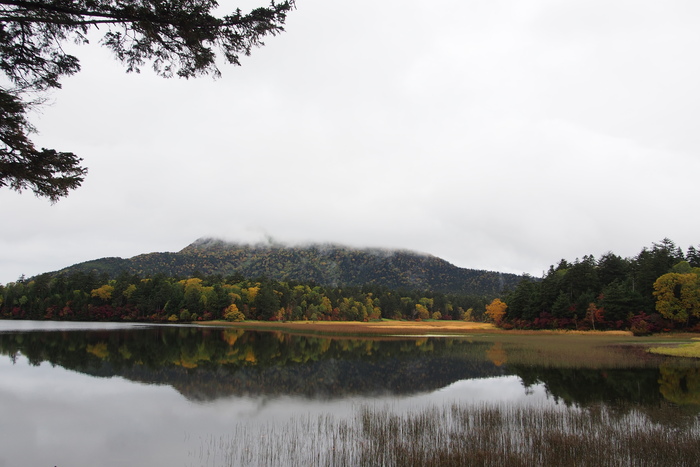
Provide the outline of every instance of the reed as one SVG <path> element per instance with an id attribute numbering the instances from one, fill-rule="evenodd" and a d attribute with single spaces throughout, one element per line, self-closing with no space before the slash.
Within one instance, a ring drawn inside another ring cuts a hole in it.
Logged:
<path id="1" fill-rule="evenodd" d="M 684 424 L 666 425 L 654 422 L 647 414 L 631 409 L 620 412 L 601 405 L 585 409 L 560 407 L 480 406 L 450 404 L 439 407 L 429 407 L 413 413 L 397 414 L 386 408 L 360 407 L 352 419 L 337 419 L 331 415 L 293 418 L 285 423 L 254 428 L 237 425 L 227 439 L 220 437 L 203 440 L 199 458 L 191 464 L 204 467 L 233 466 L 482 466 L 524 467 L 529 466 L 695 466 L 700 458 L 700 419 L 691 416 Z"/>

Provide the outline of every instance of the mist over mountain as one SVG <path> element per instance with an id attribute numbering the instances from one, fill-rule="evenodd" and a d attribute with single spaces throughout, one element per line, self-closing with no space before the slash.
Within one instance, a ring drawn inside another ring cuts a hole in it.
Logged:
<path id="1" fill-rule="evenodd" d="M 505 289 L 513 289 L 522 276 L 498 272 L 461 268 L 435 256 L 410 251 L 372 248 L 352 248 L 334 244 L 314 244 L 298 246 L 287 246 L 275 243 L 250 245 L 233 243 L 213 238 L 201 238 L 177 252 L 148 253 L 129 258 L 102 258 L 74 265 L 57 272 L 95 272 L 115 277 L 122 273 L 145 275 L 164 274 L 169 276 L 218 275 L 224 276 L 239 275 L 248 278 L 265 277 L 280 281 L 311 282 L 326 286 L 350 286 L 379 285 L 394 289 L 412 289 L 431 290 L 446 293 L 496 294 Z"/>

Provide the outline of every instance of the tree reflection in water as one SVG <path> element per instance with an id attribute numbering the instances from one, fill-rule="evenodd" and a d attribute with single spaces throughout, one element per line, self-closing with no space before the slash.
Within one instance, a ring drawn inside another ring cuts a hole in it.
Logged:
<path id="1" fill-rule="evenodd" d="M 65 330 L 49 332 L 24 331 L 0 333 L 0 352 L 15 358 L 18 353 L 26 356 L 34 366 L 44 361 L 93 376 L 120 376 L 134 381 L 170 385 L 192 400 L 213 400 L 220 397 L 250 395 L 304 396 L 314 398 L 331 398 L 380 394 L 406 395 L 437 390 L 460 380 L 517 374 L 526 388 L 542 383 L 553 399 L 569 404 L 585 405 L 600 402 L 621 402 L 655 406 L 663 401 L 694 406 L 700 405 L 700 364 L 660 358 L 644 361 L 615 349 L 622 359 L 611 368 L 558 366 L 549 361 L 546 366 L 537 364 L 537 352 L 516 348 L 514 344 L 493 340 L 458 338 L 337 338 L 298 335 L 279 332 L 260 332 L 237 329 L 187 326 L 156 326 L 109 330 Z"/>

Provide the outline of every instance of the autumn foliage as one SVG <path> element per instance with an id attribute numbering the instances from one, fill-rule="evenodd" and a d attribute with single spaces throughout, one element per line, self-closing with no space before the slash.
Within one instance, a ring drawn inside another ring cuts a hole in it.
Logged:
<path id="1" fill-rule="evenodd" d="M 238 321 L 247 320 L 286 321 L 306 320 L 321 321 L 360 321 L 377 320 L 385 317 L 397 319 L 458 319 L 471 309 L 482 309 L 489 297 L 453 294 L 415 290 L 393 290 L 382 286 L 334 287 L 266 279 L 244 279 L 239 276 L 206 276 L 182 278 L 159 275 L 143 277 L 139 275 L 122 274 L 115 279 L 93 273 L 74 272 L 54 275 L 46 274 L 0 286 L 0 318 L 99 321 L 130 321 L 163 322 L 218 320 Z"/>
<path id="2" fill-rule="evenodd" d="M 500 325 L 506 313 L 507 306 L 504 302 L 497 298 L 496 297 L 490 304 L 486 306 L 486 314 L 496 325 Z"/>
<path id="3" fill-rule="evenodd" d="M 700 318 L 700 274 L 694 273 L 683 274 L 675 273 L 668 273 L 658 278 L 654 284 L 654 295 L 657 299 L 656 306 L 656 310 L 664 317 L 680 323 L 687 323 L 691 317 Z"/>

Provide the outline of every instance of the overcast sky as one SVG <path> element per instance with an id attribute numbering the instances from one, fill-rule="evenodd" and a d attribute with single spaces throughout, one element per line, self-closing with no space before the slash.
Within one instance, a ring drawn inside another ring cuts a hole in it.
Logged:
<path id="1" fill-rule="evenodd" d="M 667 236 L 684 249 L 700 243 L 698 175 L 700 171 L 700 1 L 548 0 L 433 1 L 299 0 L 283 34 L 270 38 L 238 67 L 222 66 L 222 79 L 163 80 L 148 70 L 131 75 L 98 43 L 74 48 L 84 69 L 51 95 L 53 104 L 34 117 L 37 145 L 78 153 L 90 170 L 84 185 L 56 204 L 1 188 L 0 284 L 105 256 L 127 257 L 155 251 L 178 251 L 199 237 L 210 236 L 242 242 L 257 242 L 269 236 L 282 243 L 328 242 L 359 246 L 411 249 L 441 257 L 457 266 L 538 275 L 560 260 L 612 252 L 629 257 Z M 267 4 L 259 0 L 220 3 L 245 8 Z"/>

